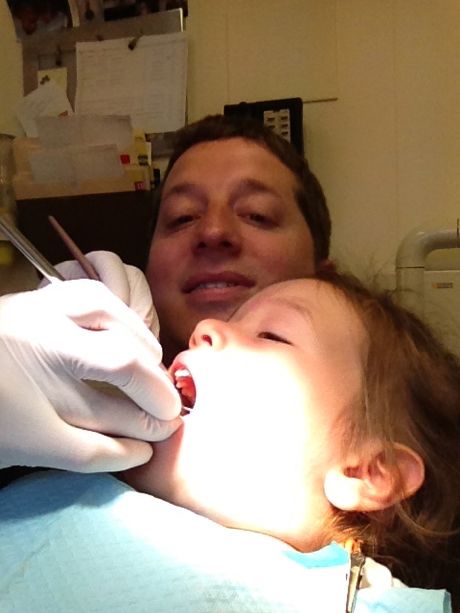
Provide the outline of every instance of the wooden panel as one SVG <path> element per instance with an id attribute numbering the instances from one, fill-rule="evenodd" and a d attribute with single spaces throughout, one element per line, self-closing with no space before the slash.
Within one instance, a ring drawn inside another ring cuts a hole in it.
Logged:
<path id="1" fill-rule="evenodd" d="M 95 250 L 106 250 L 116 252 L 124 262 L 144 269 L 148 255 L 153 219 L 153 191 L 139 191 L 135 192 L 101 194 L 56 198 L 48 198 L 17 201 L 17 225 L 22 232 L 47 259 L 53 264 L 73 258 L 49 222 L 48 215 L 54 216 L 77 244 L 84 253 Z"/>

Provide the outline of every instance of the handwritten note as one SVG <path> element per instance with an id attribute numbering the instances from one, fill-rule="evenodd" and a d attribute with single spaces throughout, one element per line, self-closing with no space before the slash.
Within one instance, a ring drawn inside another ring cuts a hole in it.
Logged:
<path id="1" fill-rule="evenodd" d="M 28 137 L 35 137 L 38 135 L 36 121 L 37 117 L 42 116 L 54 116 L 65 115 L 73 113 L 70 103 L 64 90 L 52 81 L 48 81 L 23 98 L 16 107 L 16 114 L 25 132 Z"/>
<path id="2" fill-rule="evenodd" d="M 78 43 L 76 47 L 77 85 L 75 108 L 77 114 L 130 114 L 134 128 L 149 133 L 159 133 L 173 131 L 183 126 L 185 122 L 187 47 L 186 33 L 177 33 L 151 36 L 141 36 L 136 42 L 133 49 L 128 45 L 132 40 L 127 38 L 103 41 Z"/>

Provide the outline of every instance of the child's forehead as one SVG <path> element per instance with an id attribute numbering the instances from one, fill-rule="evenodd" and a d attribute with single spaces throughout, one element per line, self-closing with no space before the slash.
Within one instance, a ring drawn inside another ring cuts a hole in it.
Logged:
<path id="1" fill-rule="evenodd" d="M 299 314 L 311 325 L 318 330 L 333 329 L 339 334 L 344 327 L 349 330 L 356 339 L 365 340 L 368 336 L 365 330 L 360 312 L 344 291 L 328 282 L 313 278 L 304 278 L 280 282 L 267 287 L 251 298 L 236 311 L 230 320 L 237 322 L 244 320 L 269 316 L 273 313 L 276 319 L 283 319 L 286 315 L 286 321 L 297 322 Z M 292 317 L 293 312 L 296 316 Z"/>
<path id="2" fill-rule="evenodd" d="M 296 279 L 279 282 L 265 288 L 245 302 L 235 313 L 232 318 L 239 319 L 246 314 L 260 309 L 264 309 L 268 308 L 272 305 L 291 307 L 300 310 L 304 309 L 306 313 L 310 310 L 311 305 L 315 303 L 320 303 L 323 305 L 329 303 L 337 302 L 337 298 L 341 298 L 341 292 L 337 292 L 328 284 L 317 279 L 309 278 Z"/>

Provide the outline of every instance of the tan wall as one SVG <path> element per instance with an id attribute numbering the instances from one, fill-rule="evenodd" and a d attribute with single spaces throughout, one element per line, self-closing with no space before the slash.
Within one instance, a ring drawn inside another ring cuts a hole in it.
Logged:
<path id="1" fill-rule="evenodd" d="M 13 106 L 20 97 L 22 93 L 22 56 L 20 44 L 16 40 L 12 19 L 8 9 L 6 0 L 0 0 L 0 77 L 1 81 L 0 90 L 0 132 L 18 135 L 22 134 L 21 129 L 14 115 Z"/>
<path id="2" fill-rule="evenodd" d="M 327 78 L 337 96 L 337 101 L 304 104 L 304 117 L 307 155 L 326 192 L 333 218 L 333 255 L 359 274 L 380 269 L 391 274 L 398 244 L 407 232 L 419 225 L 455 224 L 460 212 L 460 36 L 460 3 L 456 0 L 336 0 L 334 28 L 335 45 L 334 73 Z M 188 23 L 190 42 L 189 119 L 193 120 L 209 112 L 220 112 L 231 95 L 231 80 L 236 68 L 230 63 L 235 56 L 229 37 L 234 20 L 231 0 L 189 0 L 190 12 Z M 21 89 L 20 57 L 6 10 L 5 0 L 0 1 L 0 69 L 2 77 L 0 100 L 0 131 L 17 130 L 10 107 Z M 265 46 L 271 14 L 264 12 L 265 32 L 254 23 L 254 40 Z M 299 73 L 312 74 L 311 60 L 294 53 Z M 281 5 L 298 10 L 299 0 L 286 0 Z M 324 54 L 318 50 L 317 64 L 326 67 Z M 320 3 L 324 0 L 308 0 L 309 5 Z M 273 17 L 273 27 L 278 23 L 279 15 Z M 307 18 L 300 10 L 298 20 Z M 272 4 L 259 1 L 261 7 Z M 332 66 L 328 57 L 327 70 Z"/>
<path id="3" fill-rule="evenodd" d="M 456 0 L 336 0 L 336 101 L 304 104 L 304 117 L 307 157 L 325 189 L 333 219 L 333 255 L 354 271 L 367 275 L 379 270 L 390 273 L 393 269 L 397 247 L 407 232 L 420 225 L 436 226 L 443 225 L 454 226 L 460 213 L 460 122 L 458 118 L 460 111 L 460 3 Z M 191 14 L 190 119 L 195 119 L 204 113 L 220 111 L 226 102 L 233 102 L 228 81 L 232 70 L 228 25 L 231 0 L 191 0 Z M 293 61 L 309 80 L 308 62 L 293 53 Z M 308 29 L 307 11 L 298 13 L 298 2 L 287 1 L 282 3 L 286 8 L 293 7 Z M 261 47 L 266 44 L 266 34 L 255 22 L 253 32 Z M 328 58 L 319 50 L 316 62 L 323 67 Z M 195 66 L 192 60 L 200 60 L 200 67 Z M 261 61 L 261 79 L 265 78 Z"/>

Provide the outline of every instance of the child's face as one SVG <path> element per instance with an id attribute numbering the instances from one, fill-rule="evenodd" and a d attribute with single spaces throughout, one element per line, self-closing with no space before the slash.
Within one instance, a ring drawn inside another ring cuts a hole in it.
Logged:
<path id="1" fill-rule="evenodd" d="M 182 369 L 189 370 L 196 389 L 196 401 L 182 428 L 168 440 L 155 445 L 154 457 L 150 463 L 131 472 L 128 480 L 136 487 L 207 516 L 226 525 L 270 533 L 302 549 L 318 545 L 322 522 L 330 509 L 323 491 L 324 478 L 328 470 L 340 464 L 341 434 L 339 419 L 359 401 L 361 387 L 362 357 L 366 344 L 366 335 L 357 315 L 341 294 L 326 284 L 312 279 L 286 281 L 266 288 L 239 308 L 229 322 L 206 320 L 200 323 L 191 337 L 189 350 L 179 354 L 170 370 L 173 374 Z"/>

